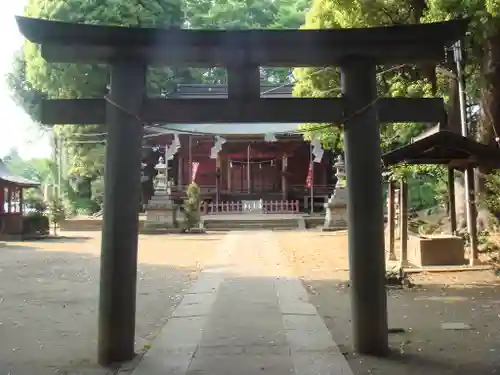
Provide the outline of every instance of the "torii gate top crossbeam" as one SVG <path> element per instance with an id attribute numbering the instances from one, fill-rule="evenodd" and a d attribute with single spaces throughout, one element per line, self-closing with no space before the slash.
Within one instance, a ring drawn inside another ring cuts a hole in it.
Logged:
<path id="1" fill-rule="evenodd" d="M 150 64 L 158 64 L 190 66 L 228 66 L 240 65 L 273 66 L 313 66 L 336 65 L 347 57 L 354 56 L 369 58 L 380 64 L 413 63 L 427 61 L 438 62 L 443 59 L 444 49 L 463 36 L 468 24 L 467 19 L 418 25 L 402 25 L 357 29 L 290 30 L 190 30 L 86 25 L 21 17 L 17 17 L 17 23 L 22 34 L 31 42 L 42 45 L 42 55 L 48 62 L 108 62 L 118 58 L 141 59 Z"/>

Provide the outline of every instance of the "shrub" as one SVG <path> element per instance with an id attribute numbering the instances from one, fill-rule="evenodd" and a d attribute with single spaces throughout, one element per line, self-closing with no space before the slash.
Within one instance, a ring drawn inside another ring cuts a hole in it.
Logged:
<path id="1" fill-rule="evenodd" d="M 40 235 L 45 235 L 49 234 L 49 221 L 48 217 L 40 213 L 34 212 L 23 217 L 23 230 L 24 234 L 28 234 L 33 235 L 33 234 Z"/>
<path id="2" fill-rule="evenodd" d="M 66 215 L 64 205 L 60 197 L 56 195 L 53 195 L 50 200 L 48 205 L 49 219 L 53 226 L 54 235 L 58 234 L 57 233 L 57 226 L 61 221 L 65 219 Z"/>
<path id="3" fill-rule="evenodd" d="M 191 183 L 187 190 L 187 197 L 184 202 L 185 224 L 187 230 L 191 229 L 195 227 L 199 224 L 201 218 L 200 207 L 201 200 L 200 193 L 200 189 L 196 183 Z"/>
<path id="4" fill-rule="evenodd" d="M 43 199 L 42 195 L 38 195 L 32 194 L 25 197 L 24 202 L 28 207 L 34 211 L 30 213 L 44 214 L 47 209 L 47 206 Z"/>

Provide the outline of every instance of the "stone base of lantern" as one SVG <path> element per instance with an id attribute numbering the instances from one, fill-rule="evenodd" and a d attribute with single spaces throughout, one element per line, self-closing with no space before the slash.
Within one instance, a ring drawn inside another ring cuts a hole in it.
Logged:
<path id="1" fill-rule="evenodd" d="M 344 230 L 348 228 L 347 215 L 347 207 L 328 207 L 328 203 L 326 203 L 325 206 L 327 212 L 324 225 L 321 230 L 325 232 L 332 231 Z"/>
<path id="2" fill-rule="evenodd" d="M 182 229 L 178 227 L 177 218 L 178 206 L 172 201 L 168 195 L 157 195 L 155 194 L 147 205 L 146 214 L 146 220 L 142 229 L 141 232 L 145 234 L 160 233 L 181 233 Z"/>
<path id="3" fill-rule="evenodd" d="M 332 231 L 344 230 L 348 228 L 347 208 L 347 190 L 345 187 L 337 186 L 333 195 L 324 206 L 326 212 L 324 226 L 320 229 L 325 232 Z"/>

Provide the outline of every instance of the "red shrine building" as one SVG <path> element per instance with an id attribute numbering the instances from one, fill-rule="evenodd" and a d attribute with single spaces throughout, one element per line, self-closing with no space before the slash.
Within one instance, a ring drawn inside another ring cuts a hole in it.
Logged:
<path id="1" fill-rule="evenodd" d="M 147 202 L 153 194 L 153 179 L 156 172 L 154 168 L 160 157 L 165 155 L 165 145 L 169 148 L 177 137 L 179 144 L 172 160 L 168 161 L 169 180 L 173 182 L 172 195 L 174 200 L 181 201 L 184 197 L 187 186 L 194 180 L 200 188 L 203 200 L 208 203 L 215 203 L 250 201 L 297 201 L 300 211 L 310 211 L 311 199 L 318 208 L 333 191 L 334 181 L 333 154 L 325 150 L 320 162 L 312 162 L 311 144 L 304 140 L 298 128 L 300 124 L 264 123 L 251 124 L 233 123 L 231 124 L 176 124 L 160 125 L 146 129 L 144 144 L 143 203 Z M 227 85 L 180 85 L 169 97 L 180 99 L 207 98 L 227 98 Z M 292 97 L 292 85 L 283 87 L 261 86 L 262 97 Z M 211 152 L 218 140 L 222 145 L 215 155 Z"/>

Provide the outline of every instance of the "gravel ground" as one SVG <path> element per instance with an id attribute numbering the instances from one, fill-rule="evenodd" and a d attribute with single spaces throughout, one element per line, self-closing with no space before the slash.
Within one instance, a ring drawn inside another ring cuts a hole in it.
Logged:
<path id="1" fill-rule="evenodd" d="M 105 370 L 96 366 L 98 289 L 100 233 L 81 232 L 77 233 L 62 233 L 66 237 L 32 242 L 0 243 L 0 350 L 0 375 L 47 375 L 52 374 L 95 375 L 108 374 Z M 176 235 L 162 236 L 140 236 L 139 252 L 136 345 L 137 352 L 143 350 L 156 334 L 206 261 L 211 259 L 222 235 L 210 235 L 203 236 Z"/>
<path id="2" fill-rule="evenodd" d="M 349 278 L 346 269 L 348 264 L 346 248 L 347 239 L 345 234 L 304 232 L 277 234 L 280 245 L 289 258 L 297 274 L 301 277 L 309 292 L 311 300 L 318 309 L 335 340 L 343 349 L 355 374 L 414 375 L 418 374 L 435 375 L 453 374 L 458 375 L 474 374 L 480 375 L 500 372 L 500 294 L 499 281 L 491 271 L 451 272 L 420 274 L 412 277 L 417 287 L 410 289 L 392 289 L 388 291 L 389 327 L 394 328 L 404 328 L 404 333 L 390 335 L 391 356 L 383 359 L 357 355 L 352 352 L 349 289 L 345 281 Z M 462 329 L 444 330 L 442 323 L 458 323 Z"/>
<path id="3" fill-rule="evenodd" d="M 312 302 L 317 308 L 338 344 L 344 349 L 349 362 L 356 374 L 412 375 L 491 374 L 500 371 L 500 291 L 498 279 L 488 271 L 421 274 L 412 278 L 418 286 L 410 290 L 388 290 L 389 318 L 391 328 L 403 328 L 405 332 L 389 336 L 393 355 L 384 359 L 359 356 L 352 352 L 350 337 L 351 332 L 348 278 L 347 240 L 345 234 L 312 232 L 273 232 L 295 273 L 301 277 L 308 290 Z M 0 375 L 47 375 L 52 374 L 103 375 L 108 373 L 96 365 L 97 313 L 100 233 L 64 233 L 65 238 L 32 242 L 0 243 Z M 214 251 L 224 234 L 203 236 L 173 235 L 163 236 L 141 236 L 139 255 L 136 348 L 139 353 L 147 347 L 205 264 L 214 256 Z M 443 330 L 442 322 L 462 323 L 465 329 Z"/>

